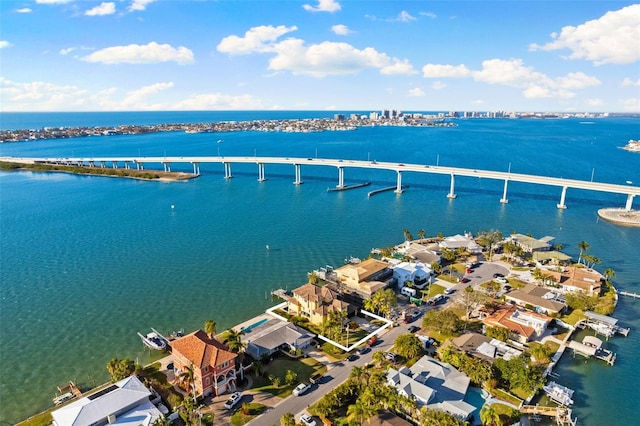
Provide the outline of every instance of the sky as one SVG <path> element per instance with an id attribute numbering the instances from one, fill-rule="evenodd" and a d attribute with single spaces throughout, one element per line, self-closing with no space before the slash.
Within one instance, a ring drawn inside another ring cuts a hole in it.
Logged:
<path id="1" fill-rule="evenodd" d="M 380 0 L 120 0 L 106 1 L 70 0 L 1 0 L 0 5 L 0 112 L 196 110 L 306 110 L 373 111 L 390 108 L 405 111 L 471 111 L 640 112 L 640 4 L 609 0 L 392 1 Z"/>

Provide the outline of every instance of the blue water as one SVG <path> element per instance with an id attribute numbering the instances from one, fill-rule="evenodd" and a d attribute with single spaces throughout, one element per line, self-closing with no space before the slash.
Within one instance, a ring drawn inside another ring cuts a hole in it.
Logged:
<path id="1" fill-rule="evenodd" d="M 370 188 L 330 194 L 326 189 L 337 184 L 336 168 L 302 168 L 303 185 L 293 185 L 293 167 L 266 165 L 267 182 L 258 182 L 256 165 L 233 165 L 234 179 L 224 180 L 222 165 L 202 165 L 202 177 L 187 182 L 165 183 L 59 174 L 0 173 L 0 378 L 0 421 L 14 422 L 49 406 L 56 386 L 71 379 L 90 385 L 107 381 L 106 363 L 113 357 L 148 359 L 136 332 L 153 327 L 162 332 L 199 329 L 208 318 L 216 321 L 220 330 L 241 323 L 272 305 L 269 290 L 303 285 L 308 271 L 328 264 L 337 266 L 348 256 L 366 257 L 371 248 L 394 245 L 403 239 L 403 231 L 452 234 L 490 229 L 555 236 L 569 254 L 577 257 L 577 244 L 584 239 L 592 246 L 590 252 L 616 271 L 615 284 L 622 289 L 640 292 L 640 229 L 615 226 L 596 217 L 597 208 L 623 206 L 627 196 L 574 190 L 567 191 L 567 210 L 557 210 L 561 189 L 511 182 L 507 205 L 500 204 L 503 183 L 486 179 L 456 178 L 457 200 L 447 200 L 448 177 L 405 173 L 402 182 L 411 185 L 401 196 L 390 192 L 367 198 L 366 191 L 396 184 L 394 172 L 345 169 L 345 184 L 372 180 Z M 0 144 L 0 156 L 209 155 L 267 155 L 361 159 L 468 167 L 528 173 L 605 182 L 640 185 L 640 156 L 619 148 L 640 134 L 640 119 L 608 118 L 587 126 L 576 120 L 460 120 L 458 128 L 363 128 L 356 131 L 302 134 L 253 132 L 216 134 L 165 133 L 136 136 L 115 136 Z M 636 405 L 632 391 L 640 378 L 640 368 L 632 363 L 640 357 L 640 303 L 623 297 L 615 316 L 633 329 L 629 336 L 612 339 L 619 357 L 615 367 L 563 357 L 559 370 L 562 384 L 576 387 L 576 414 L 582 424 L 633 424 Z M 266 117 L 295 118 L 298 113 L 217 113 L 2 114 L 2 128 L 135 123 L 215 121 Z M 173 164 L 172 169 L 190 171 L 192 166 Z M 322 111 L 299 116 L 330 116 Z"/>

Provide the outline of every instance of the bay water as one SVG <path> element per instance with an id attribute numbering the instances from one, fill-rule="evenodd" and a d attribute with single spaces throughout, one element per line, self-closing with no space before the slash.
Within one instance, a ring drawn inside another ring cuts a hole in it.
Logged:
<path id="1" fill-rule="evenodd" d="M 345 184 L 372 181 L 370 187 L 337 193 L 326 191 L 338 183 L 335 167 L 302 167 L 303 185 L 293 185 L 294 167 L 266 165 L 267 182 L 257 182 L 257 166 L 233 164 L 233 179 L 225 179 L 222 164 L 201 164 L 201 177 L 185 182 L 166 183 L 54 173 L 0 172 L 0 423 L 14 423 L 51 405 L 56 386 L 71 380 L 90 386 L 109 380 L 105 365 L 112 357 L 150 360 L 136 332 L 145 332 L 151 327 L 166 333 L 183 328 L 190 332 L 212 318 L 221 331 L 260 313 L 273 304 L 268 292 L 278 288 L 292 289 L 306 282 L 307 272 L 326 265 L 340 266 L 348 256 L 366 257 L 371 248 L 395 245 L 403 240 L 403 231 L 451 234 L 494 229 L 542 236 L 552 235 L 565 246 L 564 251 L 577 258 L 579 241 L 588 241 L 591 254 L 603 259 L 599 269 L 614 268 L 617 288 L 640 293 L 640 229 L 622 227 L 597 219 L 598 208 L 624 206 L 627 196 L 568 189 L 565 210 L 557 210 L 561 188 L 509 182 L 508 204 L 499 204 L 504 183 L 485 179 L 456 177 L 456 200 L 448 200 L 449 177 L 403 173 L 403 183 L 410 186 L 403 194 L 383 193 L 367 198 L 367 191 L 396 184 L 396 172 L 345 169 Z M 242 155 L 338 158 L 346 160 L 374 160 L 495 170 L 623 184 L 640 185 L 640 155 L 620 149 L 629 140 L 640 136 L 640 119 L 616 117 L 589 121 L 581 119 L 535 120 L 482 119 L 458 120 L 456 128 L 363 127 L 349 132 L 295 133 L 240 132 L 188 134 L 181 132 L 53 140 L 0 144 L 0 156 L 139 156 Z M 574 415 L 585 425 L 633 424 L 638 405 L 633 391 L 640 380 L 640 300 L 622 297 L 614 316 L 632 329 L 628 337 L 614 337 L 606 345 L 619 355 L 615 366 L 565 355 L 557 369 L 560 383 L 576 390 Z M 105 113 L 2 114 L 1 129 L 220 121 L 271 118 L 331 117 L 327 112 Z M 190 164 L 175 164 L 171 170 L 193 171 Z"/>

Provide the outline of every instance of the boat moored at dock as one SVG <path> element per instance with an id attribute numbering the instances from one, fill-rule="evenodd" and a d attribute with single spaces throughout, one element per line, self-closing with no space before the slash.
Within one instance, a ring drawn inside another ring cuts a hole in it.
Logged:
<path id="1" fill-rule="evenodd" d="M 169 339 L 165 337 L 156 330 L 151 327 L 151 331 L 145 335 L 138 332 L 138 334 L 142 340 L 144 345 L 151 349 L 158 350 L 167 350 L 168 346 Z"/>

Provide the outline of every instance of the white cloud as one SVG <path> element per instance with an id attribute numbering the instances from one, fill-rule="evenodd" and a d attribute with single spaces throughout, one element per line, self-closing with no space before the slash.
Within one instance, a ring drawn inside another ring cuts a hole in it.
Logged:
<path id="1" fill-rule="evenodd" d="M 428 17 L 432 19 L 434 19 L 438 16 L 435 13 L 431 12 L 419 12 L 419 15 Z"/>
<path id="2" fill-rule="evenodd" d="M 337 1 L 333 0 L 318 0 L 318 5 L 314 7 L 308 4 L 303 5 L 303 7 L 306 11 L 313 12 L 328 12 L 332 13 L 341 10 L 341 5 Z"/>
<path id="3" fill-rule="evenodd" d="M 1 49 L 13 46 L 11 43 L 5 40 L 0 40 L 0 49 Z"/>
<path id="4" fill-rule="evenodd" d="M 269 52 L 273 50 L 273 43 L 276 39 L 285 34 L 297 30 L 296 26 L 289 27 L 283 26 L 274 27 L 270 26 L 262 26 L 254 27 L 245 32 L 244 38 L 233 35 L 223 38 L 217 47 L 218 51 L 234 55 Z"/>
<path id="5" fill-rule="evenodd" d="M 64 56 L 67 55 L 72 52 L 78 49 L 75 47 L 72 47 L 68 48 L 60 49 L 59 54 Z"/>
<path id="6" fill-rule="evenodd" d="M 201 94 L 192 96 L 175 104 L 174 108 L 178 110 L 252 110 L 265 109 L 261 101 L 253 96 L 248 94 L 236 96 L 227 95 L 219 93 L 213 93 L 209 94 Z"/>
<path id="7" fill-rule="evenodd" d="M 419 88 L 412 88 L 414 89 L 410 89 L 408 93 L 408 96 L 413 97 L 424 97 L 426 94 L 423 89 Z"/>
<path id="8" fill-rule="evenodd" d="M 39 4 L 63 4 L 68 3 L 73 0 L 36 0 L 36 3 Z"/>
<path id="9" fill-rule="evenodd" d="M 172 82 L 167 82 L 163 83 L 157 83 L 147 86 L 142 87 L 133 91 L 128 92 L 126 96 L 121 103 L 121 106 L 127 109 L 132 109 L 136 110 L 145 109 L 154 109 L 154 106 L 149 104 L 146 99 L 150 96 L 162 91 L 173 88 L 175 84 Z"/>
<path id="10" fill-rule="evenodd" d="M 640 98 L 627 98 L 629 99 L 625 99 L 619 100 L 619 104 L 621 104 L 624 111 L 629 112 L 640 112 Z"/>
<path id="11" fill-rule="evenodd" d="M 591 98 L 593 99 L 588 99 L 584 102 L 589 106 L 594 107 L 598 106 L 602 106 L 604 105 L 604 101 L 601 99 L 595 98 Z"/>
<path id="12" fill-rule="evenodd" d="M 622 88 L 623 87 L 630 86 L 640 86 L 640 77 L 638 80 L 634 81 L 627 77 L 626 78 L 625 77 L 621 83 Z"/>
<path id="13" fill-rule="evenodd" d="M 244 37 L 239 37 L 234 35 L 223 38 L 217 47 L 218 51 L 230 54 L 275 53 L 274 57 L 270 59 L 268 68 L 273 71 L 289 71 L 297 75 L 308 75 L 316 77 L 323 77 L 329 75 L 336 75 L 355 74 L 367 68 L 378 68 L 381 74 L 389 75 L 394 74 L 412 75 L 416 72 L 406 58 L 402 60 L 390 57 L 370 47 L 360 50 L 347 43 L 326 42 L 306 46 L 303 40 L 295 38 L 289 38 L 282 41 L 276 41 L 279 37 L 289 32 L 297 30 L 297 27 L 274 26 L 260 26 L 252 28 L 245 33 Z"/>
<path id="14" fill-rule="evenodd" d="M 148 5 L 156 1 L 157 0 L 133 0 L 131 4 L 128 9 L 130 12 L 137 11 L 144 11 Z"/>
<path id="15" fill-rule="evenodd" d="M 29 13 L 33 10 L 27 7 L 26 7 L 24 8 L 16 9 L 15 12 L 20 13 Z"/>
<path id="16" fill-rule="evenodd" d="M 616 11 L 611 11 L 597 19 L 589 21 L 576 27 L 572 26 L 563 27 L 560 34 L 554 33 L 550 35 L 554 40 L 543 45 L 534 43 L 529 46 L 531 51 L 541 50 L 548 51 L 567 49 L 571 51 L 568 59 L 583 59 L 591 61 L 596 65 L 609 64 L 630 64 L 640 60 L 640 48 L 638 48 L 638 40 L 640 36 L 640 4 L 628 6 Z"/>
<path id="17" fill-rule="evenodd" d="M 404 11 L 401 11 L 395 19 L 395 21 L 404 22 L 409 22 L 414 21 L 417 19 L 411 15 L 407 12 L 403 10 Z"/>
<path id="18" fill-rule="evenodd" d="M 189 49 L 185 47 L 174 48 L 168 44 L 159 44 L 155 42 L 151 42 L 146 45 L 131 44 L 126 46 L 115 46 L 99 50 L 89 55 L 81 58 L 88 62 L 95 62 L 107 64 L 129 63 L 134 64 L 143 64 L 176 61 L 179 64 L 188 64 L 194 62 L 193 52 Z"/>
<path id="19" fill-rule="evenodd" d="M 345 25 L 340 24 L 336 25 L 331 26 L 332 33 L 333 32 L 338 35 L 348 35 L 352 33 L 352 31 Z"/>
<path id="20" fill-rule="evenodd" d="M 522 89 L 525 98 L 570 98 L 575 96 L 574 90 L 600 85 L 602 83 L 595 77 L 589 76 L 581 72 L 570 73 L 555 79 L 536 71 L 531 67 L 525 66 L 521 59 L 490 59 L 482 62 L 482 70 L 470 70 L 464 65 L 448 65 L 428 64 L 423 67 L 423 77 L 428 78 L 461 77 L 470 77 L 479 82 L 502 85 Z"/>
<path id="21" fill-rule="evenodd" d="M 114 14 L 116 10 L 115 3 L 111 2 L 102 2 L 100 5 L 86 11 L 85 12 L 85 16 L 98 16 Z"/>
<path id="22" fill-rule="evenodd" d="M 482 105 L 486 102 L 484 100 L 478 99 L 473 101 L 472 100 L 472 104 L 477 105 Z"/>
<path id="23" fill-rule="evenodd" d="M 0 77 L 0 96 L 3 100 L 2 109 L 6 111 L 45 111 L 68 110 L 70 106 L 80 106 L 84 103 L 83 99 L 88 92 L 72 85 L 62 86 L 40 81 L 28 83 L 20 83 L 11 81 L 4 78 Z"/>
<path id="24" fill-rule="evenodd" d="M 463 64 L 455 66 L 451 65 L 427 64 L 422 69 L 423 73 L 423 77 L 428 78 L 437 78 L 448 77 L 452 78 L 457 77 L 466 77 L 470 76 L 470 70 Z"/>
<path id="25" fill-rule="evenodd" d="M 441 90 L 447 87 L 448 86 L 444 83 L 440 81 L 436 81 L 430 85 L 433 90 Z"/>

